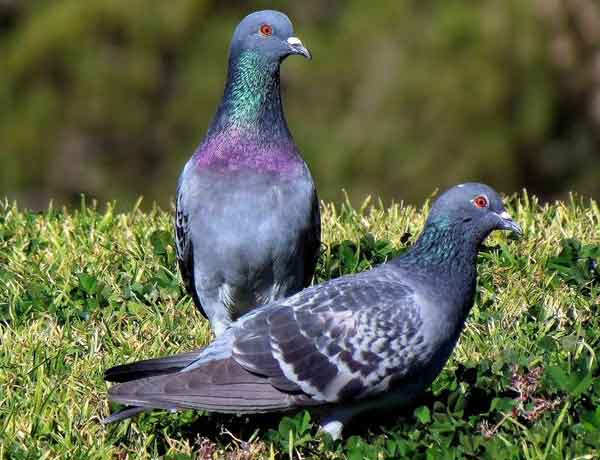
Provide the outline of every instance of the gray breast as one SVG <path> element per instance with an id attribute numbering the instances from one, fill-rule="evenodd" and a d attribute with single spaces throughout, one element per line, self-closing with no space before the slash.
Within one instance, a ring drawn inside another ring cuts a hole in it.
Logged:
<path id="1" fill-rule="evenodd" d="M 194 271 L 195 285 L 199 299 L 211 320 L 212 315 L 227 316 L 232 320 L 255 306 L 288 296 L 300 290 L 306 283 L 306 264 L 313 264 L 309 271 L 312 275 L 318 243 L 313 215 L 316 198 L 311 178 L 283 180 L 278 176 L 246 174 L 229 177 L 225 180 L 216 173 L 203 172 L 190 181 L 187 199 L 198 204 L 191 208 L 189 232 L 194 249 Z M 227 312 L 209 311 L 224 308 Z"/>

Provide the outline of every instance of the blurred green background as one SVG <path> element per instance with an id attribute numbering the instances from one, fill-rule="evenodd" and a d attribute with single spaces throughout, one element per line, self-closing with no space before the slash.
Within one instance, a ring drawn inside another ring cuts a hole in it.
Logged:
<path id="1" fill-rule="evenodd" d="M 222 93 L 230 35 L 239 20 L 254 9 L 279 8 L 292 17 L 296 31 L 315 56 L 311 63 L 295 56 L 283 65 L 284 100 L 289 124 L 316 180 L 322 199 L 341 200 L 343 187 L 356 200 L 370 193 L 388 200 L 420 201 L 436 188 L 467 180 L 483 180 L 508 193 L 526 187 L 546 199 L 564 197 L 571 189 L 600 199 L 600 3 L 596 0 L 422 0 L 339 1 L 95 0 L 0 0 L 0 194 L 34 208 L 45 208 L 51 198 L 58 204 L 78 202 L 81 191 L 102 201 L 115 199 L 125 206 L 143 194 L 146 203 L 170 204 L 179 172 L 203 136 Z"/>

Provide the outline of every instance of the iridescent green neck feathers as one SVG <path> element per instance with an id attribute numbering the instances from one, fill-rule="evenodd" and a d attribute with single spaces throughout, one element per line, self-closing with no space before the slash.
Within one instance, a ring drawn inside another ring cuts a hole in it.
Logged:
<path id="1" fill-rule="evenodd" d="M 211 131 L 228 129 L 245 130 L 251 133 L 267 130 L 271 136 L 280 137 L 289 137 L 289 132 L 283 113 L 280 91 L 279 61 L 274 62 L 253 51 L 244 51 L 230 58 L 228 81 L 225 90 L 224 97 L 212 127 Z"/>

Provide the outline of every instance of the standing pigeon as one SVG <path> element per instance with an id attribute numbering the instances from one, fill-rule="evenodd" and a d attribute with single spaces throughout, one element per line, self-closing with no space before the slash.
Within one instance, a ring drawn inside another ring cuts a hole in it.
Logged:
<path id="1" fill-rule="evenodd" d="M 294 35 L 291 22 L 284 14 L 276 11 L 260 11 L 249 15 L 236 27 L 231 44 L 228 75 L 223 98 L 204 140 L 186 165 L 179 179 L 176 203 L 176 245 L 178 262 L 186 289 L 202 314 L 209 319 L 217 337 L 233 321 L 253 307 L 290 296 L 310 284 L 317 260 L 320 244 L 320 214 L 318 200 L 312 177 L 293 140 L 284 116 L 280 92 L 280 63 L 289 55 L 296 54 L 311 58 L 310 53 Z"/>
<path id="2" fill-rule="evenodd" d="M 342 277 L 308 288 L 287 299 L 266 305 L 249 313 L 238 320 L 211 345 L 195 352 L 120 366 L 108 370 L 105 375 L 106 380 L 124 382 L 112 387 L 108 393 L 111 400 L 136 407 L 110 416 L 105 422 L 117 421 L 149 408 L 175 409 L 190 408 L 219 412 L 256 413 L 322 405 L 331 412 L 321 421 L 322 428 L 336 438 L 340 436 L 345 423 L 358 413 L 404 404 L 412 400 L 432 382 L 440 372 L 454 349 L 474 300 L 476 281 L 476 257 L 480 245 L 494 229 L 510 230 L 520 235 L 522 230 L 505 211 L 501 198 L 494 190 L 484 184 L 468 183 L 452 188 L 437 199 L 432 208 L 424 229 L 415 245 L 405 254 L 369 271 Z"/>

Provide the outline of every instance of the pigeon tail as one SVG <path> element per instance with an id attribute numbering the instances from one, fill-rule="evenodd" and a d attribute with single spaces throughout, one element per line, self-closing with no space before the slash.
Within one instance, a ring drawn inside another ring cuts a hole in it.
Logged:
<path id="1" fill-rule="evenodd" d="M 128 407 L 116 412 L 105 418 L 101 420 L 101 425 L 106 425 L 121 421 L 135 416 L 142 412 L 149 410 L 143 407 Z"/>
<path id="2" fill-rule="evenodd" d="M 232 359 L 209 361 L 198 367 L 168 375 L 162 375 L 121 383 L 110 388 L 109 397 L 112 401 L 131 406 L 137 406 L 138 412 L 147 408 L 156 408 L 172 410 L 179 409 L 194 409 L 228 413 L 257 413 L 286 410 L 295 405 L 301 396 L 285 393 L 272 386 L 267 378 L 249 372 Z M 115 414 L 115 421 L 130 417 L 128 413 L 122 416 Z"/>
<path id="3" fill-rule="evenodd" d="M 104 378 L 107 381 L 120 383 L 143 378 L 173 373 L 183 369 L 193 362 L 203 349 L 199 349 L 194 351 L 171 356 L 154 359 L 145 360 L 113 367 L 105 371 Z"/>

